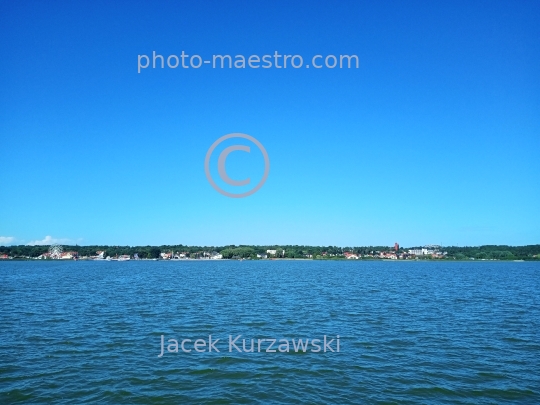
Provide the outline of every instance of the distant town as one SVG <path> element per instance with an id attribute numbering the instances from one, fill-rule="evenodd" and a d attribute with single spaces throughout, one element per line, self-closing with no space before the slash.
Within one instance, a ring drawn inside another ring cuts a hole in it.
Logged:
<path id="1" fill-rule="evenodd" d="M 481 260 L 515 260 L 519 261 L 532 260 L 540 260 L 540 245 L 513 246 L 501 245 L 487 245 L 472 247 L 443 246 L 432 244 L 422 246 L 403 248 L 396 242 L 393 246 L 331 247 L 289 245 L 279 246 L 251 246 L 245 245 L 215 246 L 209 247 L 177 245 L 149 246 L 64 246 L 55 244 L 48 246 L 33 246 L 25 245 L 0 247 L 0 260 L 87 260 L 110 261 L 149 260 L 281 260 L 285 259 L 308 260 Z"/>

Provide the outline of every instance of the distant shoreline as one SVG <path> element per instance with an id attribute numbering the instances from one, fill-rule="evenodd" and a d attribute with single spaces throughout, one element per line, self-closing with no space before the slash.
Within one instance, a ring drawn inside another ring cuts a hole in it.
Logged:
<path id="1" fill-rule="evenodd" d="M 285 258 L 263 259 L 219 259 L 215 260 L 209 259 L 177 259 L 173 260 L 167 259 L 137 259 L 125 260 L 132 262 L 221 262 L 225 261 L 232 262 L 244 262 L 242 261 L 257 262 L 261 261 L 268 262 L 297 261 L 320 262 L 380 262 L 401 263 L 405 262 L 410 263 L 444 263 L 453 262 L 451 263 L 468 262 L 490 263 L 497 262 L 540 262 L 540 259 L 509 259 L 481 260 L 434 259 L 399 259 L 395 260 L 374 258 L 358 259 L 350 260 L 343 258 L 313 259 L 301 258 Z M 21 258 L 17 257 L 8 259 L 0 258 L 0 263 L 5 262 L 66 262 L 71 263 L 76 262 L 116 262 L 119 260 L 98 260 L 86 258 L 74 260 L 70 259 L 66 260 L 60 259 L 49 259 Z"/>
<path id="2" fill-rule="evenodd" d="M 467 246 L 462 247 L 452 246 L 428 245 L 403 248 L 397 243 L 392 246 L 359 246 L 353 247 L 294 245 L 242 245 L 208 246 L 171 245 L 151 246 L 68 245 L 34 246 L 27 245 L 9 246 L 0 246 L 0 260 L 68 259 L 73 260 L 117 260 L 121 261 L 134 260 L 222 260 L 226 259 L 249 260 L 358 260 L 376 261 L 378 260 L 403 261 L 511 261 L 519 260 L 530 261 L 540 260 L 540 244 L 519 246 L 497 245 Z"/>

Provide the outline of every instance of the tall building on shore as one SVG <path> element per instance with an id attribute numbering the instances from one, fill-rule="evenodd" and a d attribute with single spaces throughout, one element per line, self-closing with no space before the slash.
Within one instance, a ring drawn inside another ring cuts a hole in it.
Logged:
<path id="1" fill-rule="evenodd" d="M 394 250 L 397 252 L 399 249 L 399 244 L 396 242 L 394 245 Z"/>

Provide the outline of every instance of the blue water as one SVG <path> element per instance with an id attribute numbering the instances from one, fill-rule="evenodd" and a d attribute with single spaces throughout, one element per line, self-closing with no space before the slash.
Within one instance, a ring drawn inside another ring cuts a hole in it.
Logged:
<path id="1" fill-rule="evenodd" d="M 540 403 L 540 263 L 473 262 L 443 263 L 417 262 L 246 261 L 122 262 L 0 262 L 0 403 L 110 403 L 143 404 L 340 403 L 465 403 L 469 404 Z M 311 339 L 340 336 L 340 352 L 228 353 L 228 336 L 241 334 L 242 338 Z M 213 339 L 220 338 L 219 353 L 165 353 L 160 359 L 161 335 L 168 339 L 207 339 L 211 333 Z"/>

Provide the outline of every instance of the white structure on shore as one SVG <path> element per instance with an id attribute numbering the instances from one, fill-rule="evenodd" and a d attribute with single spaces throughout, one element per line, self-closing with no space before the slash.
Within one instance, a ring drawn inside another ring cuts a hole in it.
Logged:
<path id="1" fill-rule="evenodd" d="M 270 250 L 270 249 L 266 251 L 267 254 L 275 256 L 278 254 L 283 255 L 285 254 L 285 250 L 277 251 L 279 250 Z"/>
<path id="2" fill-rule="evenodd" d="M 51 244 L 49 248 L 49 257 L 52 259 L 60 259 L 62 258 L 63 248 L 61 245 L 57 244 Z"/>

